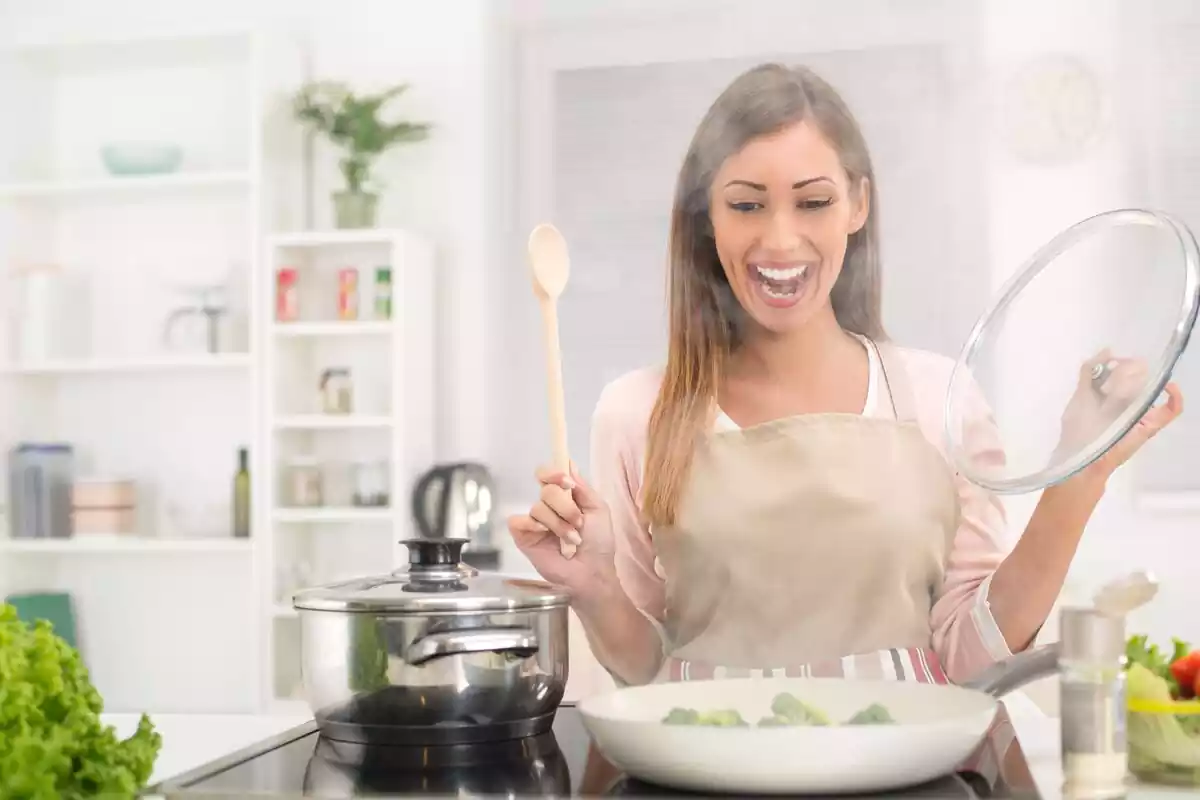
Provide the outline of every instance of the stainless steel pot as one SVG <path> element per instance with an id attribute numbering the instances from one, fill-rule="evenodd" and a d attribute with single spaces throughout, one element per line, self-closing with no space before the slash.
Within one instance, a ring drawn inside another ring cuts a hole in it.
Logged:
<path id="1" fill-rule="evenodd" d="M 297 592 L 292 601 L 299 614 L 303 683 L 306 697 L 323 735 L 333 740 L 363 744 L 452 744 L 492 741 L 537 735 L 549 731 L 568 679 L 568 594 L 546 583 L 481 572 L 460 561 L 466 539 L 413 539 L 403 542 L 409 549 L 410 565 L 387 575 L 359 579 Z"/>

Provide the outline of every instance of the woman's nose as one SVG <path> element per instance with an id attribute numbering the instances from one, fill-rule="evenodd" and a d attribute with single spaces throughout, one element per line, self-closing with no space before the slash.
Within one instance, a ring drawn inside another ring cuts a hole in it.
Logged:
<path id="1" fill-rule="evenodd" d="M 770 215 L 762 243 L 763 247 L 772 251 L 791 252 L 795 250 L 801 242 L 802 234 L 794 214 L 786 212 L 781 212 Z"/>

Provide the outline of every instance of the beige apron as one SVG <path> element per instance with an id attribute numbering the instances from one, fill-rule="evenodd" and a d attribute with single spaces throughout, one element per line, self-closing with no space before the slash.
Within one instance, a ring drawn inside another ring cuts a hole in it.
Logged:
<path id="1" fill-rule="evenodd" d="M 714 432 L 699 443 L 674 526 L 654 529 L 653 542 L 667 584 L 663 634 L 666 657 L 657 680 L 680 680 L 758 675 L 853 676 L 945 683 L 946 677 L 931 649 L 930 611 L 944 578 L 944 564 L 959 520 L 959 506 L 954 477 L 946 461 L 918 426 L 909 379 L 895 349 L 885 344 L 876 347 L 896 419 L 847 414 L 803 414 L 739 430 Z"/>

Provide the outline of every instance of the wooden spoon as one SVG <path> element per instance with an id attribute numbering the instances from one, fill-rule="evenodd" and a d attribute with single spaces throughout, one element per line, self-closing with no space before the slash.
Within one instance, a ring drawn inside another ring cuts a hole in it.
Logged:
<path id="1" fill-rule="evenodd" d="M 547 373 L 553 466 L 567 476 L 571 475 L 566 425 L 557 311 L 557 300 L 567 286 L 569 274 L 569 261 L 566 243 L 562 235 L 552 224 L 540 224 L 532 232 L 528 241 L 528 247 L 534 292 L 541 308 Z M 561 539 L 561 553 L 566 558 L 573 558 L 577 549 L 574 544 Z"/>

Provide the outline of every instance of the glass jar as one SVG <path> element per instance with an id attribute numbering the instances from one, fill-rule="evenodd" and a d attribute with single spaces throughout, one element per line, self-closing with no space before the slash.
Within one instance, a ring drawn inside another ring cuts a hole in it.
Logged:
<path id="1" fill-rule="evenodd" d="M 389 494 L 387 482 L 387 465 L 382 462 L 358 462 L 353 465 L 353 505 L 363 507 L 386 507 L 389 503 Z"/>
<path id="2" fill-rule="evenodd" d="M 323 505 L 323 478 L 320 466 L 317 460 L 311 457 L 296 457 L 290 461 L 289 466 L 290 504 L 295 507 L 318 507 Z"/>
<path id="3" fill-rule="evenodd" d="M 1061 647 L 1059 676 L 1061 715 L 1061 754 L 1064 777 L 1063 796 L 1090 800 L 1111 800 L 1125 796 L 1128 767 L 1126 724 L 1125 647 L 1125 617 L 1105 614 L 1093 608 L 1067 608 L 1060 613 Z"/>
<path id="4" fill-rule="evenodd" d="M 353 409 L 353 386 L 349 370 L 344 368 L 332 368 L 325 370 L 322 374 L 320 384 L 321 406 L 324 413 L 331 414 L 351 414 Z"/>

